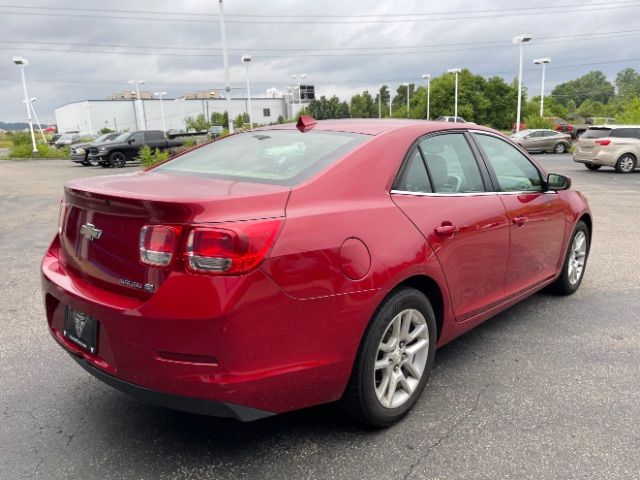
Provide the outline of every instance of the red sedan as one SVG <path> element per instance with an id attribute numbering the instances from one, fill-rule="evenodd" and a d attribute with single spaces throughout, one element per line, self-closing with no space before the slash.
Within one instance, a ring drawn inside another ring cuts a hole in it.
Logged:
<path id="1" fill-rule="evenodd" d="M 379 427 L 394 424 L 411 409 L 425 387 L 437 348 L 547 285 L 563 294 L 572 294 L 581 284 L 589 251 L 593 219 L 584 196 L 571 189 L 568 177 L 545 173 L 526 153 L 497 132 L 472 124 L 379 120 L 314 121 L 304 117 L 300 123 L 262 128 L 208 144 L 147 171 L 68 182 L 60 211 L 59 230 L 42 263 L 42 284 L 50 333 L 84 369 L 114 387 L 160 405 L 193 412 L 250 420 L 337 400 L 359 420 Z"/>

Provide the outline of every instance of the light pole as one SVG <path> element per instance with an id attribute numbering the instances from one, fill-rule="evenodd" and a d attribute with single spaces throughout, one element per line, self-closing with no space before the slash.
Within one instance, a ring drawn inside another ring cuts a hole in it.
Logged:
<path id="1" fill-rule="evenodd" d="M 292 78 L 295 82 L 297 79 L 298 91 L 298 104 L 299 108 L 298 113 L 300 112 L 302 108 L 301 95 L 301 80 L 305 78 L 306 78 L 307 75 L 303 73 L 304 74 L 298 75 L 292 75 Z"/>
<path id="2" fill-rule="evenodd" d="M 141 130 L 146 130 L 146 120 L 144 117 L 144 109 L 142 104 L 142 100 L 140 98 L 139 85 L 143 85 L 145 82 L 145 80 L 138 80 L 134 79 L 127 82 L 130 84 L 135 85 L 136 99 L 136 104 L 137 106 L 139 123 L 138 128 Z"/>
<path id="3" fill-rule="evenodd" d="M 89 132 L 91 137 L 93 137 L 93 132 L 92 128 L 91 115 L 90 109 L 91 109 L 93 105 L 85 101 L 84 105 L 83 105 L 87 112 L 87 116 Z"/>
<path id="4" fill-rule="evenodd" d="M 513 38 L 513 44 L 519 44 L 519 62 L 518 85 L 517 114 L 516 123 L 516 132 L 520 131 L 521 112 L 522 94 L 522 81 L 523 59 L 523 48 L 524 44 L 529 42 L 533 38 L 531 34 L 522 34 Z"/>
<path id="5" fill-rule="evenodd" d="M 231 109 L 231 97 L 230 76 L 228 60 L 228 56 L 224 15 L 223 0 L 219 0 L 219 20 L 223 58 L 225 85 L 225 93 L 228 121 L 228 126 L 229 134 L 233 134 L 233 123 Z"/>
<path id="6" fill-rule="evenodd" d="M 448 73 L 452 73 L 455 74 L 455 84 L 454 105 L 454 117 L 458 117 L 458 77 L 462 70 L 459 68 L 453 68 L 448 70 Z"/>
<path id="7" fill-rule="evenodd" d="M 37 153 L 38 152 L 36 144 L 31 114 L 31 110 L 29 96 L 27 91 L 26 80 L 24 69 L 24 67 L 29 64 L 27 59 L 19 56 L 12 57 L 13 62 L 20 67 L 22 83 L 24 95 L 24 101 L 27 111 L 27 116 L 30 129 L 31 137 L 32 141 L 33 153 Z"/>
<path id="8" fill-rule="evenodd" d="M 36 102 L 37 98 L 36 97 L 32 97 L 30 98 L 31 110 L 32 112 L 36 123 L 40 132 L 43 143 L 46 143 L 46 139 L 36 112 L 33 104 Z M 22 102 L 25 103 L 24 99 Z"/>
<path id="9" fill-rule="evenodd" d="M 431 74 L 423 74 L 421 79 L 426 79 L 427 81 L 427 112 L 426 119 L 429 120 L 430 118 L 430 86 Z"/>
<path id="10" fill-rule="evenodd" d="M 407 114 L 407 118 L 411 117 L 410 116 L 410 84 L 408 83 L 406 83 L 406 98 Z"/>
<path id="11" fill-rule="evenodd" d="M 163 133 L 166 137 L 166 127 L 164 110 L 163 105 L 163 96 L 167 95 L 167 91 L 161 91 L 157 92 L 154 92 L 153 95 L 159 97 L 160 103 L 161 116 L 162 122 L 162 127 Z"/>
<path id="12" fill-rule="evenodd" d="M 254 128 L 253 127 L 252 115 L 251 98 L 250 87 L 249 72 L 249 67 L 251 60 L 251 55 L 243 55 L 240 60 L 245 64 L 246 68 L 246 79 L 247 101 L 247 106 L 249 119 L 250 129 Z"/>
<path id="13" fill-rule="evenodd" d="M 179 98 L 176 98 L 175 101 L 179 103 L 180 107 L 182 121 L 184 126 L 184 130 L 186 131 L 186 125 L 184 113 L 184 104 L 185 98 L 183 97 Z"/>
<path id="14" fill-rule="evenodd" d="M 544 113 L 544 100 L 545 72 L 546 64 L 551 64 L 551 58 L 547 57 L 534 60 L 534 64 L 538 65 L 542 64 L 542 74 L 541 89 L 540 112 L 540 116 L 543 117 Z"/>
<path id="15" fill-rule="evenodd" d="M 389 91 L 389 117 L 392 118 L 392 92 L 390 88 Z"/>
<path id="16" fill-rule="evenodd" d="M 378 96 L 378 117 L 380 120 L 382 113 L 382 98 L 381 91 L 380 89 Z"/>

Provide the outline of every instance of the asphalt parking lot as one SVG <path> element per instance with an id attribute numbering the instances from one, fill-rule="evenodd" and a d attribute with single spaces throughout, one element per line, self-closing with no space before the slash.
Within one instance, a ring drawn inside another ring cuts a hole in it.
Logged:
<path id="1" fill-rule="evenodd" d="M 572 176 L 574 186 L 586 193 L 594 214 L 595 233 L 589 263 L 581 289 L 568 299 L 540 293 L 494 318 L 438 351 L 430 385 L 412 413 L 396 427 L 381 431 L 362 430 L 329 405 L 246 424 L 171 411 L 139 402 L 99 382 L 79 368 L 48 335 L 39 286 L 39 262 L 56 228 L 58 204 L 64 182 L 76 177 L 122 173 L 111 169 L 86 168 L 55 160 L 0 161 L 0 478 L 147 479 L 440 479 L 640 478 L 640 171 L 624 176 L 609 170 L 592 172 L 570 161 L 570 155 L 543 155 L 537 157 L 548 170 Z"/>

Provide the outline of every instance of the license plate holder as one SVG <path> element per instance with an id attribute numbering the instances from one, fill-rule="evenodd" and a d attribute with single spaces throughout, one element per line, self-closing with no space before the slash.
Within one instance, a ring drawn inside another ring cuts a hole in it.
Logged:
<path id="1" fill-rule="evenodd" d="M 84 350 L 94 355 L 97 353 L 99 323 L 96 319 L 85 313 L 75 310 L 67 305 L 65 312 L 65 318 L 63 336 Z"/>

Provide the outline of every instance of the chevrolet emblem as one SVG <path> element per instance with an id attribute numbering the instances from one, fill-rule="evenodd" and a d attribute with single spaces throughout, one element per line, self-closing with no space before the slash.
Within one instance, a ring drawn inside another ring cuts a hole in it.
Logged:
<path id="1" fill-rule="evenodd" d="M 88 240 L 91 241 L 96 240 L 100 238 L 102 234 L 102 230 L 98 229 L 94 225 L 90 223 L 86 223 L 81 226 L 80 230 L 80 234 Z"/>

